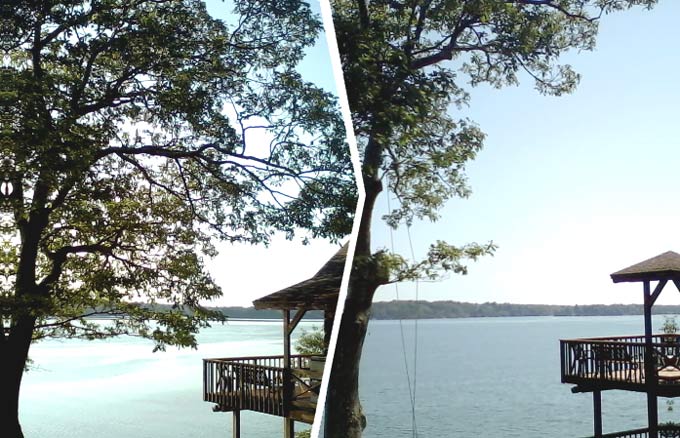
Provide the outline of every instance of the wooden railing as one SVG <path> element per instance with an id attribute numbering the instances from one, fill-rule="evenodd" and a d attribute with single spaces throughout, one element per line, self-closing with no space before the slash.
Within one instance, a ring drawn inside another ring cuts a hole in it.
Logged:
<path id="1" fill-rule="evenodd" d="M 649 355 L 645 342 L 644 336 L 626 336 L 622 337 L 590 338 L 560 341 L 562 382 L 567 383 L 613 382 L 631 385 L 641 385 L 645 383 L 646 361 Z M 680 383 L 680 335 L 664 335 L 652 336 L 651 355 L 652 369 L 654 373 L 654 378 L 658 378 L 659 384 L 668 385 L 676 385 Z"/>
<path id="2" fill-rule="evenodd" d="M 648 428 L 632 430 L 622 432 L 603 434 L 601 438 L 648 438 L 651 436 Z M 680 426 L 659 425 L 657 431 L 658 438 L 680 438 Z"/>
<path id="3" fill-rule="evenodd" d="M 633 430 L 623 432 L 603 434 L 601 438 L 649 438 L 649 434 L 648 429 L 639 429 Z"/>
<path id="4" fill-rule="evenodd" d="M 293 375 L 285 376 L 283 356 L 259 356 L 252 357 L 204 359 L 204 400 L 216 404 L 215 409 L 223 411 L 244 410 L 251 410 L 280 416 L 284 416 L 292 400 L 284 400 L 284 386 L 286 379 L 292 392 L 293 382 Z M 309 368 L 310 355 L 291 355 L 291 369 L 304 369 Z"/>

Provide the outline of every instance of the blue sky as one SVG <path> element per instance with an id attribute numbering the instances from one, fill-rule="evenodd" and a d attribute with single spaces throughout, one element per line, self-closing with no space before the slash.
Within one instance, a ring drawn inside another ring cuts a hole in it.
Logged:
<path id="1" fill-rule="evenodd" d="M 306 80 L 313 82 L 330 92 L 336 93 L 336 86 L 330 63 L 330 55 L 324 33 L 322 34 L 314 46 L 306 49 L 306 57 L 300 64 L 298 69 Z M 229 22 L 233 3 L 229 1 L 219 0 L 205 0 L 208 11 L 212 16 L 220 19 Z M 319 0 L 313 0 L 309 2 L 311 8 L 317 15 L 321 14 Z"/>
<path id="2" fill-rule="evenodd" d="M 571 304 L 641 302 L 641 284 L 612 284 L 608 274 L 668 250 L 680 251 L 680 141 L 678 134 L 680 111 L 680 54 L 678 50 L 680 3 L 665 1 L 650 12 L 638 9 L 603 17 L 595 52 L 571 53 L 564 58 L 583 76 L 578 90 L 570 96 L 548 97 L 539 95 L 526 77 L 520 86 L 498 90 L 483 86 L 472 89 L 471 105 L 459 113 L 477 122 L 487 135 L 485 148 L 467 170 L 473 193 L 469 199 L 449 201 L 436 224 L 418 223 L 411 229 L 417 253 L 423 254 L 430 242 L 439 239 L 455 243 L 494 241 L 500 246 L 495 256 L 470 265 L 469 274 L 420 285 L 419 299 Z M 374 247 L 389 247 L 387 227 L 377 220 L 374 227 Z M 397 250 L 403 254 L 409 253 L 405 229 L 396 231 Z M 658 302 L 680 303 L 680 294 L 669 286 Z M 388 301 L 396 296 L 392 286 L 380 289 L 375 299 Z M 400 298 L 414 298 L 415 292 L 413 285 L 401 285 Z"/>

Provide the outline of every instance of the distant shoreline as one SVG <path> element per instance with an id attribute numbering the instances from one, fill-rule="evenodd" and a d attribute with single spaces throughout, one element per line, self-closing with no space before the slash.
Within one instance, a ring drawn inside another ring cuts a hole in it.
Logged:
<path id="1" fill-rule="evenodd" d="M 520 304 L 491 302 L 477 303 L 454 301 L 418 301 L 408 300 L 398 301 L 375 301 L 372 306 L 371 319 L 376 320 L 442 319 L 449 319 L 491 317 L 583 316 L 620 316 L 643 315 L 643 306 L 639 304 L 622 304 L 560 305 L 538 304 Z M 210 310 L 220 312 L 230 321 L 251 321 L 255 322 L 282 321 L 281 311 L 268 309 L 258 310 L 253 307 L 220 307 L 205 307 Z M 654 314 L 680 314 L 680 305 L 656 305 L 653 309 Z M 306 312 L 303 321 L 323 321 L 323 312 L 315 310 Z M 171 309 L 168 305 L 156 304 L 154 309 L 158 310 Z M 112 319 L 108 316 L 91 316 L 91 318 Z"/>
<path id="2" fill-rule="evenodd" d="M 453 301 L 382 301 L 373 303 L 371 318 L 376 320 L 399 319 L 449 319 L 479 317 L 575 316 L 616 316 L 643 315 L 643 304 L 622 304 L 564 305 L 526 304 L 498 303 L 494 302 L 476 303 Z M 653 310 L 653 314 L 680 314 L 680 305 L 656 305 Z"/>
<path id="3" fill-rule="evenodd" d="M 576 316 L 616 316 L 643 315 L 643 308 L 641 304 L 624 304 L 562 305 L 498 303 L 494 302 L 477 303 L 454 301 L 396 301 L 378 301 L 373 303 L 371 314 L 372 320 L 449 319 L 487 317 Z M 257 310 L 252 307 L 213 307 L 209 309 L 222 312 L 231 321 L 246 320 L 257 320 L 268 321 L 281 319 L 280 311 L 270 310 Z M 680 305 L 656 305 L 652 311 L 656 314 L 680 314 Z M 319 311 L 310 311 L 305 315 L 305 319 L 323 320 L 323 314 Z"/>

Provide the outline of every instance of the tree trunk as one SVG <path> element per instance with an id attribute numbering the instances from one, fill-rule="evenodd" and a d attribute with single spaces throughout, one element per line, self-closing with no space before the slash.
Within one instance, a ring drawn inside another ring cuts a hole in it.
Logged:
<path id="1" fill-rule="evenodd" d="M 326 438 L 360 438 L 366 425 L 366 420 L 360 403 L 358 390 L 360 362 L 364 339 L 366 334 L 370 315 L 370 306 L 349 296 L 349 291 L 357 291 L 357 295 L 362 294 L 368 294 L 372 296 L 377 288 L 369 286 L 360 281 L 352 281 L 350 286 L 341 321 L 340 330 L 336 347 L 326 403 Z"/>
<path id="2" fill-rule="evenodd" d="M 8 438 L 24 438 L 19 421 L 19 396 L 21 383 L 31 341 L 35 318 L 27 316 L 18 318 L 17 324 L 11 328 L 10 336 L 4 336 L 0 345 L 0 377 L 0 436 Z"/>
<path id="3" fill-rule="evenodd" d="M 31 307 L 35 298 L 45 298 L 47 289 L 39 287 L 36 283 L 36 267 L 40 238 L 48 222 L 49 211 L 44 208 L 48 191 L 47 186 L 39 182 L 35 189 L 33 200 L 36 210 L 32 212 L 28 221 L 20 220 L 19 225 L 21 240 L 16 276 L 15 295 L 18 304 L 27 298 L 28 306 L 10 306 L 10 312 L 5 315 L 0 311 L 0 317 L 11 320 L 8 334 L 5 334 L 4 323 L 0 325 L 0 436 L 8 438 L 24 438 L 19 421 L 19 398 L 21 383 L 36 323 L 36 309 Z"/>
<path id="4" fill-rule="evenodd" d="M 367 176 L 365 171 L 364 178 L 366 197 L 357 238 L 354 260 L 348 291 L 337 340 L 326 402 L 325 431 L 325 438 L 360 438 L 366 425 L 366 419 L 363 413 L 358 393 L 360 360 L 364 341 L 370 317 L 370 311 L 374 293 L 386 279 L 380 278 L 381 271 L 372 257 L 370 246 L 370 229 L 375 201 L 382 188 L 380 181 L 375 177 Z"/>
<path id="5" fill-rule="evenodd" d="M 21 379 L 21 374 L 17 377 L 16 372 L 5 374 L 8 371 L 6 366 L 0 367 L 3 373 L 0 379 L 0 436 L 8 438 L 24 438 L 19 421 L 18 413 L 19 395 L 19 390 Z M 3 361 L 6 359 L 3 356 Z"/>

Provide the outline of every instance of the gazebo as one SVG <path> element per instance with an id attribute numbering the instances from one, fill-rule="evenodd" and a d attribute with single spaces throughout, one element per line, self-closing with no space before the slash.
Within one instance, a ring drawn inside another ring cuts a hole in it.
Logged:
<path id="1" fill-rule="evenodd" d="M 204 401 L 215 403 L 213 410 L 219 412 L 233 412 L 233 438 L 239 438 L 241 430 L 240 411 L 249 410 L 284 417 L 284 438 L 294 438 L 294 421 L 300 421 L 309 424 L 313 422 L 323 370 L 324 356 L 291 354 L 291 335 L 307 311 L 322 310 L 324 317 L 324 338 L 327 346 L 329 340 L 347 253 L 346 243 L 323 266 L 313 277 L 261 298 L 253 302 L 255 309 L 277 309 L 282 311 L 283 323 L 283 356 L 274 356 L 204 359 Z"/>
<path id="2" fill-rule="evenodd" d="M 664 287 L 671 281 L 680 291 L 680 254 L 669 251 L 611 274 L 614 283 L 627 282 L 639 282 L 643 283 L 644 335 L 566 340 L 560 340 L 562 382 L 574 384 L 573 392 L 593 392 L 594 432 L 595 437 L 641 437 L 678 436 L 678 429 L 658 426 L 658 397 L 680 397 L 680 334 L 652 334 L 652 308 Z M 646 393 L 648 428 L 606 435 L 602 435 L 601 391 L 616 389 Z"/>

